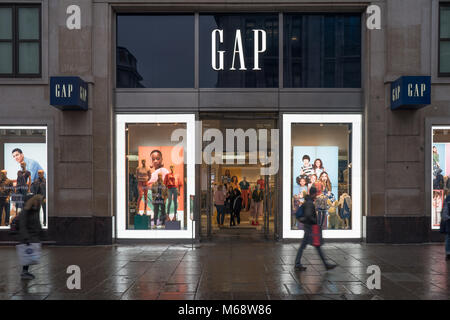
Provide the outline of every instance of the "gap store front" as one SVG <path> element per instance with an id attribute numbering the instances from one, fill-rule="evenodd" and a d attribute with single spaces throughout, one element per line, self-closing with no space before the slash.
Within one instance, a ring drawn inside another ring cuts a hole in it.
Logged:
<path id="1" fill-rule="evenodd" d="M 114 95 L 115 157 L 115 230 L 117 239 L 166 239 L 213 238 L 230 228 L 246 230 L 270 239 L 297 239 L 303 236 L 302 225 L 295 220 L 295 212 L 313 186 L 320 192 L 316 204 L 326 239 L 360 239 L 363 235 L 363 79 L 362 75 L 363 43 L 363 8 L 338 12 L 213 12 L 209 11 L 132 13 L 118 6 L 115 11 L 115 91 Z M 222 221 L 220 205 L 241 212 L 233 227 L 230 215 L 226 211 Z M 243 203 L 238 210 L 230 194 L 235 195 L 237 189 Z"/>

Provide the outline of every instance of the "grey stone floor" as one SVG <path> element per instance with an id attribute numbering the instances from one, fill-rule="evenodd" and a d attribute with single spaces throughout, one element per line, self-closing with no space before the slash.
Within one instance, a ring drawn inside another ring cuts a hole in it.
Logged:
<path id="1" fill-rule="evenodd" d="M 304 272 L 297 272 L 292 268 L 299 244 L 237 238 L 217 240 L 200 244 L 193 251 L 189 245 L 175 244 L 144 244 L 84 247 L 68 247 L 44 246 L 41 264 L 30 268 L 36 280 L 24 281 L 19 279 L 19 268 L 14 247 L 0 247 L 0 299 L 184 299 L 188 300 L 275 299 L 330 299 L 337 300 L 370 299 L 450 299 L 450 262 L 445 261 L 442 244 L 407 245 L 373 245 L 349 243 L 327 243 L 323 248 L 328 258 L 339 265 L 336 269 L 326 272 L 313 247 L 309 247 L 305 252 L 303 263 L 308 269 Z M 66 282 L 69 275 L 65 271 L 69 265 L 78 265 L 81 269 L 81 290 L 67 290 Z M 366 272 L 369 265 L 378 265 L 381 270 L 381 290 L 369 290 L 365 283 L 369 276 Z"/>

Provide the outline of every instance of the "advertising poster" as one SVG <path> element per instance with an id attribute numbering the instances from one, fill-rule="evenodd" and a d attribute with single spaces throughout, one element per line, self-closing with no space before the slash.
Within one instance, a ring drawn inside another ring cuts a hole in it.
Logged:
<path id="1" fill-rule="evenodd" d="M 184 212 L 184 151 L 182 147 L 168 146 L 138 146 L 138 156 L 139 166 L 144 158 L 146 161 L 146 165 L 151 171 L 150 185 L 148 187 L 148 207 L 153 210 L 151 191 L 152 184 L 157 181 L 159 172 L 160 174 L 161 172 L 163 181 L 168 173 L 170 172 L 170 166 L 174 165 L 174 172 L 177 182 L 180 186 L 180 193 L 177 198 L 177 213 Z M 139 207 L 140 211 L 144 210 L 144 202 L 140 200 Z M 174 206 L 172 202 L 170 211 L 165 211 L 173 216 Z M 168 208 L 169 201 L 166 201 L 166 208 Z M 153 152 L 157 150 L 160 152 Z"/>
<path id="2" fill-rule="evenodd" d="M 330 179 L 332 188 L 332 192 L 337 198 L 338 192 L 338 146 L 293 146 L 293 179 L 292 183 L 293 187 L 293 195 L 300 193 L 300 186 L 297 182 L 297 177 L 301 175 L 302 167 L 305 165 L 303 160 L 304 156 L 308 156 L 310 160 L 308 162 L 309 165 L 314 166 L 314 162 L 319 159 L 322 163 L 322 169 L 317 166 L 313 173 L 319 178 L 321 173 L 325 171 Z M 310 176 L 307 172 L 306 175 Z"/>
<path id="3" fill-rule="evenodd" d="M 432 205 L 432 229 L 438 229 L 440 225 L 442 206 L 444 202 L 445 196 L 444 191 L 448 183 L 448 177 L 450 174 L 450 143 L 434 143 L 432 149 L 432 172 L 433 182 Z"/>
<path id="4" fill-rule="evenodd" d="M 17 176 L 17 172 L 21 169 L 20 164 L 12 155 L 12 151 L 17 148 L 21 150 L 23 154 L 24 158 L 24 162 L 28 164 L 26 169 L 31 172 L 31 178 L 32 182 L 37 178 L 38 174 L 39 166 L 44 171 L 46 177 L 47 169 L 47 160 L 46 143 L 4 143 L 4 158 L 5 170 L 7 170 L 9 179 L 16 180 Z M 33 160 L 31 162 L 27 163 L 27 159 Z"/>

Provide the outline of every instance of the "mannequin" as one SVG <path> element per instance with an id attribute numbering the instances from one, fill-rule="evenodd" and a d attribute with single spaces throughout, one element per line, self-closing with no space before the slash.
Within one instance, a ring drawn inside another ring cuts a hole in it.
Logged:
<path id="1" fill-rule="evenodd" d="M 21 199 L 18 204 L 18 208 L 23 208 L 23 202 L 25 198 L 25 197 L 30 190 L 31 180 L 31 175 L 30 171 L 26 170 L 26 163 L 21 161 L 20 165 L 22 169 L 22 170 L 18 171 L 17 175 L 16 186 L 16 193 L 20 194 L 21 195 Z"/>
<path id="2" fill-rule="evenodd" d="M 2 170 L 1 172 L 0 170 L 0 223 L 2 215 L 3 211 L 3 207 L 5 210 L 5 226 L 9 226 L 10 214 L 10 196 L 13 190 L 13 182 L 7 178 L 7 172 L 6 170 Z"/>
<path id="3" fill-rule="evenodd" d="M 38 170 L 38 178 L 36 179 L 35 180 L 31 186 L 31 192 L 36 195 L 37 194 L 42 195 L 42 199 L 43 219 L 43 224 L 46 225 L 46 180 L 44 176 L 44 171 L 42 170 Z"/>
<path id="4" fill-rule="evenodd" d="M 254 205 L 254 210 L 252 220 L 252 225 L 259 225 L 258 219 L 261 214 L 262 216 L 264 195 L 263 190 L 260 189 L 259 184 L 256 184 L 255 189 L 252 194 L 252 198 Z"/>
<path id="5" fill-rule="evenodd" d="M 139 191 L 137 202 L 137 209 L 139 209 L 139 204 L 143 197 L 144 197 L 144 212 L 148 211 L 147 210 L 147 199 L 148 191 L 147 182 L 149 179 L 151 175 L 151 171 L 146 165 L 146 160 L 142 158 L 141 162 L 141 166 L 136 167 L 136 175 L 138 183 L 138 193 Z"/>
<path id="6" fill-rule="evenodd" d="M 158 173 L 158 179 L 152 186 L 152 196 L 154 211 L 154 227 L 157 227 L 157 222 L 159 214 L 161 213 L 160 219 L 160 223 L 165 226 L 166 217 L 165 206 L 165 202 L 167 198 L 167 188 L 163 182 L 162 173 Z"/>
<path id="7" fill-rule="evenodd" d="M 176 221 L 177 215 L 177 211 L 178 203 L 177 199 L 180 194 L 180 192 L 181 184 L 178 176 L 174 172 L 174 165 L 170 165 L 170 172 L 165 176 L 164 183 L 168 190 L 168 204 L 167 213 L 170 214 L 171 205 L 173 199 L 174 205 L 174 214 L 173 221 Z"/>
<path id="8" fill-rule="evenodd" d="M 257 180 L 257 184 L 259 185 L 259 189 L 262 190 L 266 189 L 265 188 L 265 181 L 263 177 L 264 176 L 260 176 L 260 179 Z"/>
<path id="9" fill-rule="evenodd" d="M 241 194 L 243 202 L 243 208 L 246 209 L 248 205 L 249 192 L 250 184 L 247 182 L 246 177 L 243 177 L 243 179 L 239 184 L 241 190 Z"/>

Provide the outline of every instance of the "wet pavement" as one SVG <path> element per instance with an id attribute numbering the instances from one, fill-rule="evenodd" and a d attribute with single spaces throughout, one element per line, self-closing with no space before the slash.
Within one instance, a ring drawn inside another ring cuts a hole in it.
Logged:
<path id="1" fill-rule="evenodd" d="M 301 272 L 295 271 L 293 263 L 299 245 L 295 243 L 285 243 L 235 237 L 225 237 L 209 242 L 197 244 L 194 250 L 187 244 L 124 244 L 111 246 L 73 247 L 44 246 L 41 264 L 30 268 L 36 279 L 29 281 L 20 280 L 15 247 L 0 247 L 0 299 L 152 299 L 214 300 L 249 299 L 267 300 L 301 299 L 305 300 L 318 299 L 346 300 L 365 299 L 450 299 L 450 263 L 445 260 L 443 244 L 399 245 L 373 245 L 354 243 L 326 243 L 323 248 L 329 260 L 339 265 L 335 270 L 326 271 L 313 247 L 307 247 L 302 261 L 308 270 Z M 65 284 L 70 275 L 65 272 L 69 265 L 78 265 L 81 269 L 81 290 L 69 290 Z M 366 282 L 369 275 L 366 268 L 371 265 L 377 265 L 381 270 L 381 289 L 368 289 Z"/>

